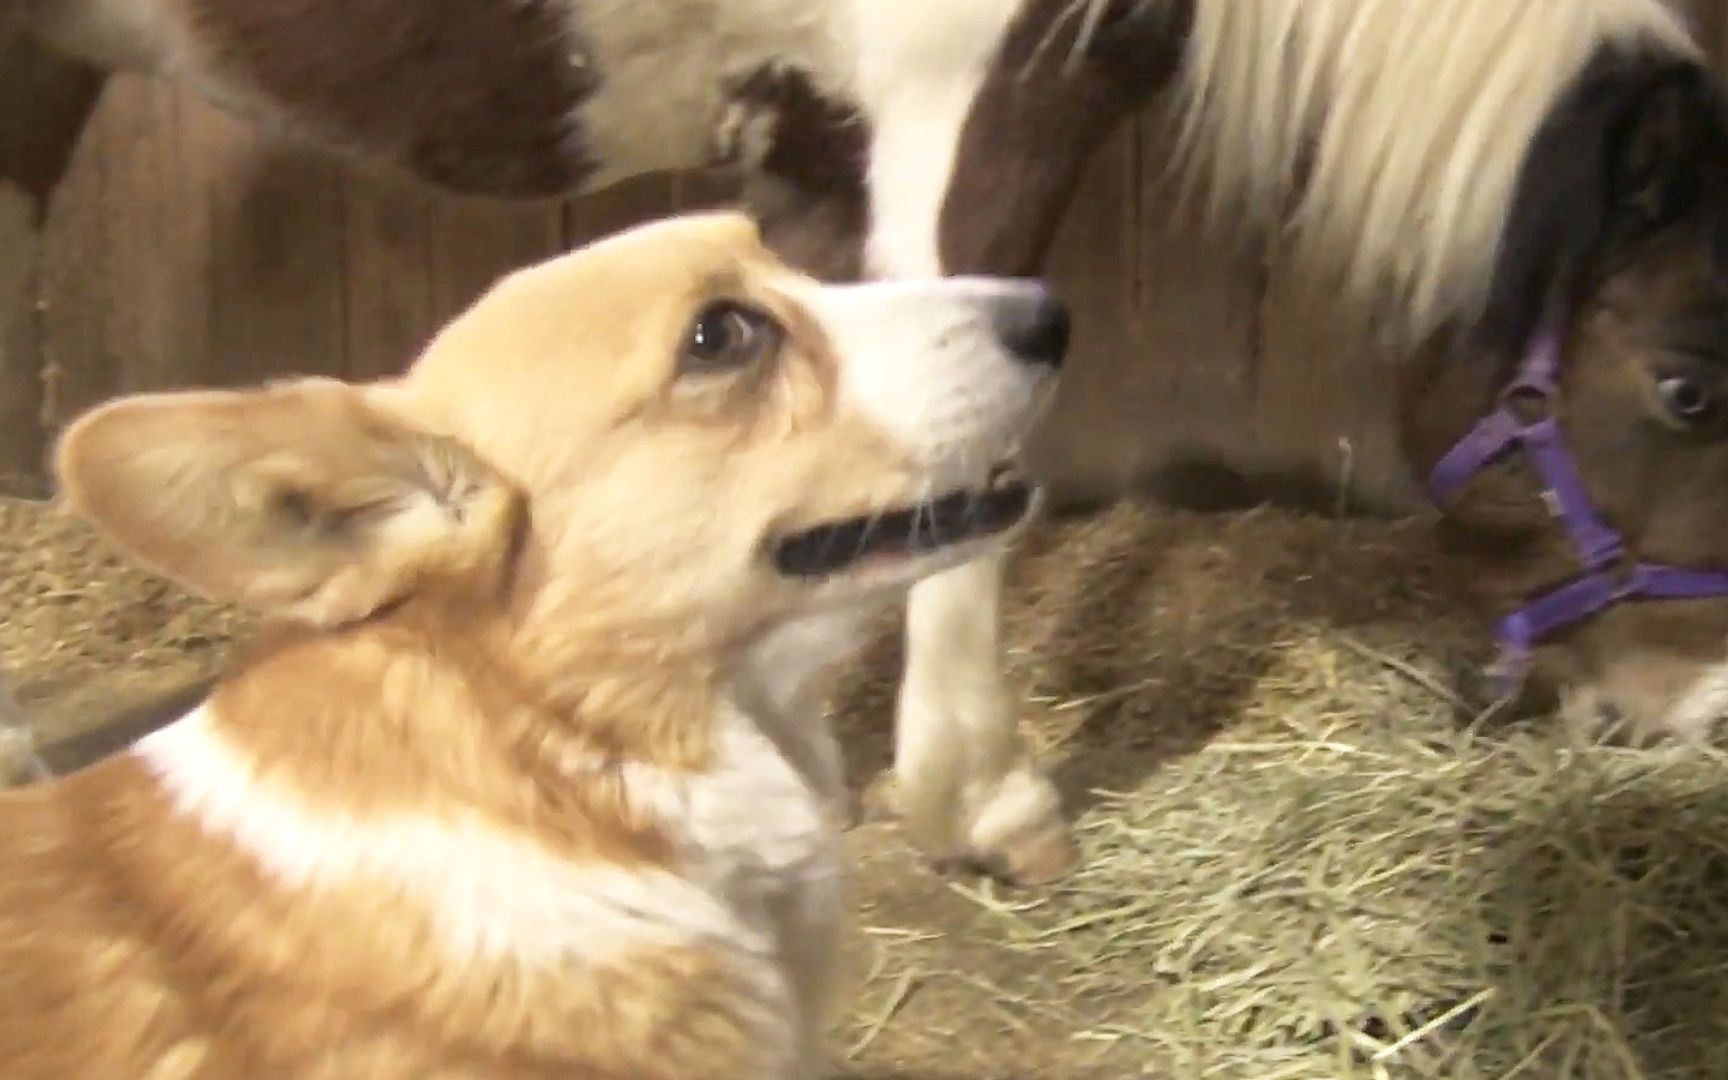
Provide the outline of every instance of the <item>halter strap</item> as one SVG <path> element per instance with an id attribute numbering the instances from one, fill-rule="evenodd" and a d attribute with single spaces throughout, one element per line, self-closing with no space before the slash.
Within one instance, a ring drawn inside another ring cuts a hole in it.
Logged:
<path id="1" fill-rule="evenodd" d="M 1501 654 L 1492 673 L 1496 696 L 1508 697 L 1517 690 L 1527 672 L 1535 646 L 1549 635 L 1582 621 L 1615 604 L 1632 599 L 1696 599 L 1728 596 L 1728 570 L 1702 570 L 1646 563 L 1626 564 L 1626 548 L 1620 533 L 1605 522 L 1592 503 L 1555 415 L 1563 350 L 1559 319 L 1549 319 L 1537 334 L 1511 382 L 1498 396 L 1496 407 L 1451 448 L 1433 468 L 1427 484 L 1432 501 L 1442 506 L 1456 496 L 1476 475 L 1518 449 L 1528 456 L 1543 484 L 1542 498 L 1565 532 L 1584 573 L 1574 579 L 1541 592 L 1494 625 Z M 1519 403 L 1540 417 L 1526 422 L 1519 413 Z"/>

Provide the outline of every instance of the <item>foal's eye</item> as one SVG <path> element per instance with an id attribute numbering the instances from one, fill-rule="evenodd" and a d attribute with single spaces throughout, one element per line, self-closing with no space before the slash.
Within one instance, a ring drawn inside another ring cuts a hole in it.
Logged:
<path id="1" fill-rule="evenodd" d="M 757 308 L 734 301 L 724 300 L 711 303 L 700 311 L 686 333 L 681 361 L 681 373 L 721 373 L 746 367 L 771 352 L 779 339 L 779 327 L 767 313 Z"/>
<path id="2" fill-rule="evenodd" d="M 1665 410 L 1674 420 L 1687 425 L 1698 425 L 1708 420 L 1714 415 L 1716 408 L 1715 396 L 1711 387 L 1701 380 L 1688 376 L 1670 376 L 1660 380 L 1657 385 L 1658 396 Z"/>

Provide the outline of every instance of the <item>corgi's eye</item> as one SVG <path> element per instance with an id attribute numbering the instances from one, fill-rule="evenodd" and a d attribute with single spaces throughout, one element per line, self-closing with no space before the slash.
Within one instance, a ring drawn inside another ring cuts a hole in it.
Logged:
<path id="1" fill-rule="evenodd" d="M 779 327 L 767 313 L 758 308 L 730 300 L 711 303 L 699 312 L 687 332 L 681 364 L 682 374 L 717 373 L 736 370 L 749 366 L 770 353 L 777 346 L 780 334 Z"/>

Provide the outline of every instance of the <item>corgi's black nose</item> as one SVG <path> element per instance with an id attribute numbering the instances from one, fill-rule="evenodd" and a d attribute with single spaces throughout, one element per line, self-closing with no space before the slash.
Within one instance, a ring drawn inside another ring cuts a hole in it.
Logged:
<path id="1" fill-rule="evenodd" d="M 1030 364 L 1059 369 L 1065 360 L 1071 335 L 1071 318 L 1066 305 L 1042 285 L 1028 284 L 1024 291 L 1003 299 L 998 305 L 994 318 L 996 332 L 1005 349 L 1016 358 Z"/>

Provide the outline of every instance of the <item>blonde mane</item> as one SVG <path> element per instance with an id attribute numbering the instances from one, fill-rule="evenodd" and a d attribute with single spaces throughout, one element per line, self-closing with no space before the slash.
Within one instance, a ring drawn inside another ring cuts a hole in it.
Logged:
<path id="1" fill-rule="evenodd" d="M 1390 314 L 1393 332 L 1418 338 L 1447 320 L 1479 314 L 1490 286 L 1501 233 L 1527 150 L 1553 105 L 1598 50 L 1608 44 L 1695 59 L 1699 53 L 1680 17 L 1660 0 L 1197 0 L 1181 86 L 1181 167 L 1192 192 L 1204 192 L 1206 217 L 1214 224 L 1235 220 L 1283 232 L 1303 270 L 1336 276 L 1351 296 Z"/>

